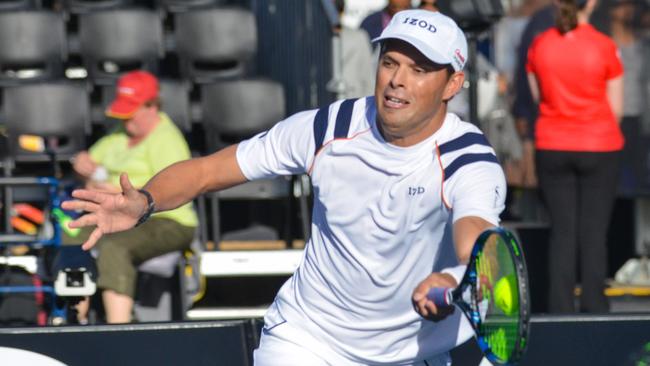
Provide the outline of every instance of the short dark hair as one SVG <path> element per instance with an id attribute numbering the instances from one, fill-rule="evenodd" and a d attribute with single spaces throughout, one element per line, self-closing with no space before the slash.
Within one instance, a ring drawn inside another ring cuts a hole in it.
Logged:
<path id="1" fill-rule="evenodd" d="M 447 72 L 447 75 L 448 79 L 457 71 L 453 68 L 452 64 L 437 64 L 444 67 Z M 380 51 L 379 56 L 381 57 L 386 52 L 387 40 L 382 40 L 380 44 Z M 432 60 L 429 61 L 433 62 Z M 401 41 L 404 42 L 406 41 Z"/>
<path id="2" fill-rule="evenodd" d="M 447 76 L 449 80 L 451 77 L 456 71 L 451 64 L 447 64 L 446 63 L 445 68 L 447 72 Z"/>
<path id="3" fill-rule="evenodd" d="M 418 7 L 421 8 L 422 8 L 427 5 L 433 6 L 437 8 L 437 1 L 435 0 L 421 0 L 421 1 Z"/>

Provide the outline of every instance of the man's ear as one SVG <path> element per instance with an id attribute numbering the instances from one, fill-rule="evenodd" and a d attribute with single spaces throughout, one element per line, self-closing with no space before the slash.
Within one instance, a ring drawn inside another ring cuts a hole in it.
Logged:
<path id="1" fill-rule="evenodd" d="M 463 86 L 465 79 L 465 74 L 463 71 L 453 72 L 446 84 L 444 92 L 442 97 L 443 101 L 447 101 L 451 99 L 451 98 L 458 93 Z"/>

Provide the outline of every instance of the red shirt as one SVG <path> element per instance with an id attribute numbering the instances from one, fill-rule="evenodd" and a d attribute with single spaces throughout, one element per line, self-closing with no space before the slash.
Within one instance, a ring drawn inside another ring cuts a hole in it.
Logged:
<path id="1" fill-rule="evenodd" d="M 624 139 L 607 97 L 607 81 L 623 74 L 623 67 L 615 43 L 606 36 L 587 24 L 580 24 L 577 28 L 563 35 L 554 27 L 541 34 L 533 41 L 528 53 L 527 72 L 535 74 L 539 85 L 541 98 L 539 107 L 540 111 L 535 130 L 536 148 L 543 150 L 579 151 L 599 152 L 620 150 L 623 146 Z"/>

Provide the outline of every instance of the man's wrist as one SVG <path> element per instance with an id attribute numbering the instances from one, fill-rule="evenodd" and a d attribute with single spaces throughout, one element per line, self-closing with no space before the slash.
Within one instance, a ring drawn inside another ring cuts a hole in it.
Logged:
<path id="1" fill-rule="evenodd" d="M 459 285 L 461 282 L 463 278 L 467 268 L 467 265 L 463 264 L 461 264 L 454 267 L 450 267 L 442 269 L 440 272 L 441 273 L 447 274 L 451 276 L 455 279 L 457 285 Z"/>
<path id="2" fill-rule="evenodd" d="M 138 192 L 142 194 L 145 197 L 146 201 L 146 207 L 144 212 L 140 217 L 134 227 L 138 227 L 139 226 L 148 220 L 155 210 L 155 203 L 151 194 L 147 191 L 143 189 L 138 190 Z"/>

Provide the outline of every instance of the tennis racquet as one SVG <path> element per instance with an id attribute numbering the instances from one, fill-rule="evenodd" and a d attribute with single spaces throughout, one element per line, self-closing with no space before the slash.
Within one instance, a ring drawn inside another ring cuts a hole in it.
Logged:
<path id="1" fill-rule="evenodd" d="M 487 358 L 495 364 L 510 365 L 517 363 L 524 354 L 528 342 L 530 309 L 527 271 L 522 249 L 512 233 L 502 228 L 493 228 L 485 231 L 478 238 L 473 248 L 466 272 L 460 284 L 455 289 L 443 288 L 432 288 L 426 296 L 440 307 L 455 305 L 462 310 L 474 328 L 479 346 Z"/>

